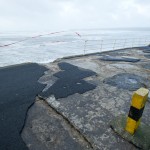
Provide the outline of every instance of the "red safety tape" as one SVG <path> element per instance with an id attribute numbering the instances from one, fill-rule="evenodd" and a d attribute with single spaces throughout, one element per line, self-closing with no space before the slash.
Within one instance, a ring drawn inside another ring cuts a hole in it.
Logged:
<path id="1" fill-rule="evenodd" d="M 56 34 L 61 33 L 66 31 L 61 31 L 59 32 L 54 32 L 46 34 L 39 35 L 27 38 L 19 41 L 7 44 L 3 45 L 0 45 L 0 47 L 5 47 L 16 44 L 21 42 L 26 41 L 32 38 L 36 38 L 47 35 Z"/>
<path id="2" fill-rule="evenodd" d="M 80 38 L 81 36 L 78 32 L 75 32 Z"/>
<path id="3" fill-rule="evenodd" d="M 58 32 L 53 32 L 46 34 L 38 35 L 27 38 L 19 41 L 7 44 L 3 45 L 0 45 L 0 47 L 5 47 L 13 45 L 21 42 L 26 41 L 31 39 L 36 38 L 47 35 L 58 34 L 58 33 L 67 32 L 65 31 L 60 31 Z M 80 37 L 82 36 L 77 32 L 74 33 Z M 57 40 L 56 42 L 58 42 Z M 60 40 L 59 42 L 61 42 Z M 54 43 L 54 42 L 53 41 L 53 43 Z"/>

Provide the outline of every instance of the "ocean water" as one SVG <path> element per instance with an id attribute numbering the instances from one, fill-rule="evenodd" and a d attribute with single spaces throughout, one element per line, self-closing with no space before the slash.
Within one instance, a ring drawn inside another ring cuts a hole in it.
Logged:
<path id="1" fill-rule="evenodd" d="M 91 53 L 110 50 L 130 47 L 145 46 L 150 43 L 150 28 L 129 28 L 123 29 L 88 29 L 63 31 L 59 31 L 53 32 L 54 31 L 36 32 L 16 32 L 18 31 L 12 32 L 0 32 L 0 67 L 29 62 L 44 63 L 51 62 L 57 59 L 57 58 L 61 58 L 67 56 L 77 55 L 82 54 Z"/>

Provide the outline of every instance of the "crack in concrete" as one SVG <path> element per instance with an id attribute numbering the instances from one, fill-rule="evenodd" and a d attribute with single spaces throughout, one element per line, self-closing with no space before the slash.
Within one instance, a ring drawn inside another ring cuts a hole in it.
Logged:
<path id="1" fill-rule="evenodd" d="M 77 135 L 81 138 L 82 138 L 82 139 L 91 149 L 96 150 L 95 146 L 90 142 L 88 138 L 79 131 L 70 121 L 70 120 L 61 113 L 55 108 L 51 105 L 42 97 L 38 95 L 38 99 L 41 100 L 53 110 L 55 114 L 59 116 L 64 120 L 66 124 L 70 126 L 70 128 L 74 130 L 74 133 L 75 131 Z"/>
<path id="2" fill-rule="evenodd" d="M 28 112 L 30 108 L 34 105 L 35 101 L 27 108 L 25 115 L 25 117 L 22 128 L 21 129 L 19 132 L 21 138 L 23 137 L 21 135 L 26 124 Z M 22 140 L 25 145 L 27 146 L 24 140 Z"/>
<path id="3" fill-rule="evenodd" d="M 44 67 L 34 63 L 28 63 L 26 64 L 22 64 L 14 66 L 7 67 L 0 70 L 0 83 L 1 81 L 0 88 L 1 89 L 0 96 L 0 100 L 1 98 L 0 105 L 0 149 L 3 150 L 9 149 L 13 150 L 18 149 L 27 150 L 27 148 L 20 135 L 24 127 L 26 119 L 27 114 L 27 110 L 31 107 L 34 102 L 36 94 L 40 92 L 44 87 L 45 86 L 37 82 L 37 81 L 41 75 L 42 76 L 44 71 L 48 70 Z"/>
<path id="4" fill-rule="evenodd" d="M 125 70 L 125 69 L 117 67 L 118 66 L 112 66 L 116 69 L 119 69 L 126 73 L 128 72 Z"/>

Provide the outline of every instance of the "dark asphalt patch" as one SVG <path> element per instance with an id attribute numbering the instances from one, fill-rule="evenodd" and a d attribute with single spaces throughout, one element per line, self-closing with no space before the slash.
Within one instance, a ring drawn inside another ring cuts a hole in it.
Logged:
<path id="1" fill-rule="evenodd" d="M 144 53 L 150 53 L 150 47 L 148 45 L 147 47 L 143 47 L 142 49 Z"/>
<path id="2" fill-rule="evenodd" d="M 45 86 L 38 83 L 38 79 L 43 75 L 45 70 L 47 69 L 43 67 L 36 64 L 26 64 L 22 65 L 5 68 L 0 69 L 0 150 L 26 150 L 28 149 L 22 140 L 20 133 L 22 130 L 25 121 L 26 113 L 28 109 L 34 101 L 36 96 L 44 87 Z"/>
<path id="3" fill-rule="evenodd" d="M 150 49 L 148 50 L 143 50 L 144 53 L 150 53 Z"/>
<path id="4" fill-rule="evenodd" d="M 142 67 L 146 69 L 149 69 L 150 71 L 150 64 L 143 64 Z"/>
<path id="5" fill-rule="evenodd" d="M 150 59 L 150 55 L 144 55 L 144 57 L 148 58 L 149 59 Z"/>
<path id="6" fill-rule="evenodd" d="M 145 53 L 150 53 L 150 49 L 149 51 L 147 50 L 142 51 Z"/>
<path id="7" fill-rule="evenodd" d="M 113 56 L 106 55 L 106 56 L 101 57 L 100 60 L 107 61 L 117 61 L 130 62 L 137 62 L 141 60 L 136 58 L 132 58 L 128 57 L 130 58 L 126 57 L 121 57 L 117 56 L 119 57 Z"/>
<path id="8" fill-rule="evenodd" d="M 59 72 L 53 75 L 59 78 L 46 92 L 41 93 L 41 96 L 45 97 L 49 97 L 50 95 L 54 95 L 56 99 L 68 97 L 70 95 L 72 95 L 76 93 L 82 94 L 87 91 L 92 90 L 96 88 L 96 86 L 87 82 L 81 79 L 95 75 L 96 75 L 96 73 L 92 71 L 84 69 L 79 68 L 76 66 L 72 65 L 68 63 L 62 62 L 64 63 L 59 63 L 58 65 L 62 71 Z"/>
<path id="9" fill-rule="evenodd" d="M 112 77 L 108 78 L 103 81 L 106 84 L 108 84 L 112 86 L 115 86 L 122 89 L 126 89 L 132 91 L 136 90 L 142 87 L 146 87 L 150 84 L 149 83 L 148 79 L 145 78 L 137 75 L 125 73 L 121 73 L 123 74 L 118 74 Z"/>
<path id="10" fill-rule="evenodd" d="M 150 50 L 150 47 L 148 46 L 142 46 L 144 47 L 140 47 L 137 49 L 142 50 Z"/>

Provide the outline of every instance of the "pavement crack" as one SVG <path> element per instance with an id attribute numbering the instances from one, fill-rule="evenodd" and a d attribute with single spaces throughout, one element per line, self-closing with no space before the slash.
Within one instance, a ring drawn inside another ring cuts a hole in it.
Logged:
<path id="1" fill-rule="evenodd" d="M 89 148 L 95 150 L 96 150 L 95 146 L 93 146 L 93 145 L 86 136 L 81 133 L 80 130 L 75 127 L 70 121 L 70 120 L 61 113 L 55 108 L 46 101 L 43 97 L 39 96 L 38 95 L 38 99 L 44 102 L 47 106 L 51 108 L 56 115 L 62 118 L 65 123 L 69 126 L 69 129 L 70 127 L 72 131 L 73 129 L 73 133 L 74 131 L 76 135 L 81 138 L 83 142 L 87 145 L 88 145 Z"/>

